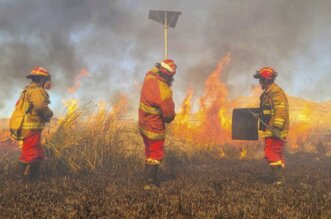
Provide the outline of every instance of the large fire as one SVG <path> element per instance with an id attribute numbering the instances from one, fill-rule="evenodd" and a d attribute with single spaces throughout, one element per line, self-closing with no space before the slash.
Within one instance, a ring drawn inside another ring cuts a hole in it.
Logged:
<path id="1" fill-rule="evenodd" d="M 203 96 L 199 98 L 199 110 L 195 112 L 192 111 L 195 99 L 193 90 L 189 89 L 186 96 L 176 117 L 174 131 L 175 135 L 179 137 L 202 145 L 207 144 L 215 144 L 215 145 L 227 143 L 232 144 L 240 144 L 241 142 L 231 140 L 231 123 L 232 111 L 234 108 L 259 107 L 259 97 L 262 92 L 261 88 L 257 86 L 253 88 L 250 96 L 244 96 L 236 98 L 232 100 L 228 99 L 228 90 L 226 85 L 220 79 L 222 73 L 230 63 L 231 59 L 228 53 L 218 64 L 217 68 L 210 74 L 205 83 L 205 87 Z M 315 137 L 315 140 L 322 140 L 318 138 L 330 132 L 331 110 L 331 103 L 317 103 L 290 96 L 288 97 L 290 108 L 290 130 L 287 142 L 289 149 L 297 150 L 300 143 L 304 142 L 307 138 L 311 138 Z M 245 153 L 244 147 L 242 150 L 242 157 Z"/>
<path id="2" fill-rule="evenodd" d="M 220 79 L 221 74 L 228 64 L 230 63 L 231 59 L 228 53 L 218 64 L 217 68 L 210 74 L 205 83 L 204 95 L 199 100 L 199 111 L 195 113 L 192 112 L 192 103 L 193 93 L 192 88 L 188 90 L 186 97 L 179 112 L 176 117 L 175 124 L 176 122 L 175 135 L 188 139 L 201 144 L 224 144 L 230 140 L 231 124 L 229 113 L 229 109 L 227 101 L 228 91 L 226 86 Z"/>
<path id="3" fill-rule="evenodd" d="M 245 158 L 247 142 L 239 141 L 233 141 L 231 138 L 231 125 L 232 111 L 234 108 L 259 107 L 259 97 L 262 91 L 258 85 L 253 88 L 249 96 L 243 96 L 233 99 L 229 99 L 227 85 L 221 81 L 221 76 L 231 61 L 230 54 L 226 54 L 219 62 L 215 70 L 209 75 L 204 84 L 204 92 L 200 97 L 196 97 L 193 88 L 188 89 L 186 96 L 177 113 L 175 120 L 169 129 L 173 130 L 169 134 L 173 135 L 178 139 L 182 139 L 204 147 L 204 145 L 238 145 L 241 149 L 240 156 Z M 295 150 L 303 143 L 309 140 L 315 139 L 315 144 L 321 140 L 325 140 L 325 136 L 331 136 L 330 132 L 331 110 L 331 101 L 323 103 L 318 103 L 301 99 L 296 97 L 288 96 L 290 108 L 290 129 L 287 141 L 288 148 Z M 113 121 L 119 118 L 125 117 L 124 113 L 132 115 L 128 108 L 129 104 L 129 100 L 128 96 L 122 94 L 116 103 L 111 105 L 108 103 L 100 101 L 97 103 L 98 109 L 90 112 L 86 117 L 85 124 L 96 124 L 95 120 L 102 121 L 102 129 L 109 128 L 108 121 Z M 56 127 L 62 126 L 64 129 L 67 124 L 71 124 L 81 113 L 78 100 L 68 98 L 62 102 L 67 108 L 66 116 L 53 121 Z M 89 74 L 86 70 L 82 70 L 76 78 L 75 83 L 72 87 L 68 88 L 68 93 L 75 93 L 79 87 L 81 78 L 85 77 Z M 9 133 L 5 129 L 9 120 L 5 120 L 6 125 L 1 128 L 5 131 L 0 132 L 0 144 L 3 145 L 8 141 Z"/>

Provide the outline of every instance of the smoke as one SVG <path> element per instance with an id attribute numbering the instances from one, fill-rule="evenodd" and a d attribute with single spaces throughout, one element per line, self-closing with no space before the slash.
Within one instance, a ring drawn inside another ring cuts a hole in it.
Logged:
<path id="1" fill-rule="evenodd" d="M 34 66 L 40 65 L 49 70 L 52 75 L 54 88 L 51 92 L 64 99 L 68 94 L 67 88 L 73 86 L 76 75 L 84 68 L 89 72 L 89 77 L 81 79 L 81 86 L 77 92 L 82 96 L 104 99 L 108 99 L 117 93 L 129 93 L 132 100 L 138 100 L 139 94 L 135 89 L 134 81 L 142 82 L 145 72 L 163 57 L 163 32 L 162 25 L 148 19 L 148 10 L 169 10 L 182 12 L 175 29 L 169 28 L 169 57 L 174 59 L 178 64 L 178 72 L 174 86 L 175 100 L 181 102 L 188 87 L 192 87 L 196 93 L 202 92 L 205 80 L 216 66 L 218 62 L 227 52 L 231 52 L 232 62 L 221 77 L 230 86 L 230 95 L 235 96 L 247 94 L 252 84 L 256 83 L 252 77 L 254 71 L 266 65 L 274 67 L 279 73 L 278 81 L 291 95 L 306 95 L 308 85 L 310 85 L 309 74 L 313 71 L 322 78 L 331 70 L 331 63 L 325 64 L 322 72 L 320 62 L 330 58 L 330 52 L 324 52 L 325 56 L 316 58 L 315 53 L 317 48 L 326 48 L 330 51 L 330 31 L 327 27 L 331 2 L 324 0 L 316 2 L 305 0 L 281 0 L 265 1 L 261 0 L 243 1 L 221 1 L 215 0 L 203 1 L 191 0 L 179 1 L 171 0 L 167 1 L 99 0 L 92 1 L 86 0 L 50 0 L 10 1 L 0 0 L 0 77 L 0 110 L 7 104 L 9 99 L 19 96 L 16 91 L 29 82 L 24 78 Z M 317 83 L 310 91 L 308 97 L 312 99 L 325 100 L 331 97 L 330 86 L 325 87 L 325 97 L 320 97 Z M 297 81 L 298 71 L 302 79 Z M 307 66 L 310 71 L 306 71 Z"/>

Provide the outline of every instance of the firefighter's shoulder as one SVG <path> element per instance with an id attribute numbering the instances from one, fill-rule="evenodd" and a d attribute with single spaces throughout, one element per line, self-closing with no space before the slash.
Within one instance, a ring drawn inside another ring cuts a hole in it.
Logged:
<path id="1" fill-rule="evenodd" d="M 280 103 L 278 104 L 283 104 L 287 102 L 286 94 L 285 93 L 279 86 L 275 86 L 273 90 L 271 92 L 271 96 L 272 98 L 275 102 L 275 104 Z"/>
<path id="2" fill-rule="evenodd" d="M 27 93 L 28 91 L 30 95 L 36 95 L 40 96 L 39 95 L 44 97 L 45 98 L 49 98 L 49 96 L 46 90 L 41 86 L 37 84 L 32 83 L 32 84 L 29 85 L 26 90 L 27 90 Z"/>
<path id="3" fill-rule="evenodd" d="M 281 87 L 279 87 L 276 83 L 275 86 L 273 86 L 272 90 L 271 88 L 271 93 L 278 94 L 285 94 L 285 93 Z"/>
<path id="4" fill-rule="evenodd" d="M 156 68 L 154 68 L 150 70 L 146 73 L 145 80 L 145 81 L 148 80 L 153 79 L 151 80 L 156 80 L 156 76 L 158 71 Z"/>

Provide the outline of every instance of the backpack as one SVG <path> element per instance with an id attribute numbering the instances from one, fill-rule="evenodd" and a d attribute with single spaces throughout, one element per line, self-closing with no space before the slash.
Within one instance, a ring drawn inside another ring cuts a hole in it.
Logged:
<path id="1" fill-rule="evenodd" d="M 9 128 L 11 135 L 11 137 L 17 140 L 23 140 L 22 130 L 23 124 L 27 117 L 27 113 L 30 107 L 29 108 L 30 105 L 28 101 L 27 100 L 27 94 L 26 87 L 22 92 L 19 99 L 16 104 L 15 107 L 14 111 L 11 116 L 9 122 Z"/>

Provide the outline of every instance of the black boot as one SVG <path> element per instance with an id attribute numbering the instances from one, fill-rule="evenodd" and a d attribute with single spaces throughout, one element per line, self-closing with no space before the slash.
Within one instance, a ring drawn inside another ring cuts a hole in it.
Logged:
<path id="1" fill-rule="evenodd" d="M 145 167 L 144 174 L 145 181 L 144 190 L 153 190 L 158 189 L 160 184 L 158 179 L 157 177 L 159 164 L 153 164 L 145 163 Z"/>
<path id="2" fill-rule="evenodd" d="M 26 176 L 28 168 L 28 164 L 26 163 L 20 162 L 20 160 L 17 164 L 14 179 L 20 181 L 24 181 L 26 178 Z"/>
<path id="3" fill-rule="evenodd" d="M 274 183 L 274 184 L 278 186 L 284 184 L 285 182 L 285 168 L 284 168 L 280 165 L 276 165 L 278 166 L 271 166 L 272 171 L 274 175 L 275 180 Z"/>
<path id="4" fill-rule="evenodd" d="M 41 161 L 34 161 L 29 164 L 29 169 L 28 173 L 27 178 L 29 181 L 35 181 L 39 179 L 39 175 L 40 169 Z"/>

